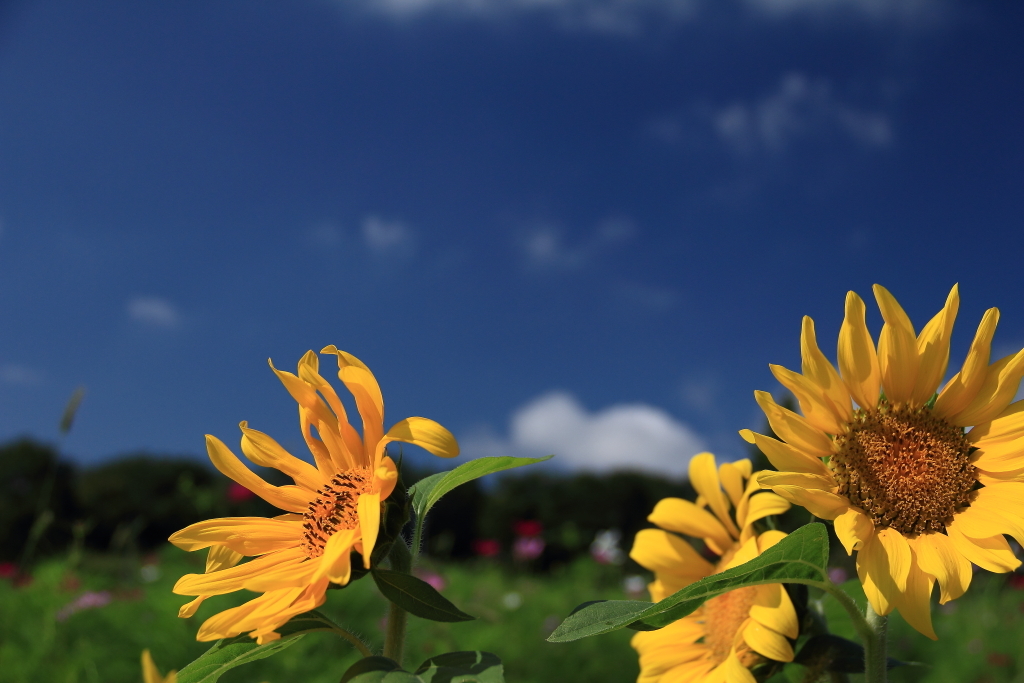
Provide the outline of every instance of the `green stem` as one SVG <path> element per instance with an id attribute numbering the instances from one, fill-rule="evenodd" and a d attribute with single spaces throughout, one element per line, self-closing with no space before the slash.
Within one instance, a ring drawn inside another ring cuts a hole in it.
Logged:
<path id="1" fill-rule="evenodd" d="M 412 544 L 411 549 L 412 555 L 411 564 L 415 565 L 417 559 L 420 553 L 422 539 L 422 535 L 424 519 L 418 516 L 417 515 L 414 525 Z"/>
<path id="2" fill-rule="evenodd" d="M 373 656 L 372 652 L 366 644 L 358 637 L 354 634 L 340 627 L 332 627 L 328 630 L 335 633 L 350 643 L 361 653 L 364 658 L 367 657 Z"/>
<path id="3" fill-rule="evenodd" d="M 869 602 L 866 609 L 866 621 L 872 632 L 872 639 L 865 641 L 865 683 L 885 683 L 887 679 L 887 671 L 888 665 L 886 648 L 887 630 L 887 617 L 876 613 Z"/>
<path id="4" fill-rule="evenodd" d="M 407 617 L 406 611 L 394 603 L 389 603 L 383 656 L 390 658 L 401 665 L 404 645 Z M 410 573 L 412 564 L 412 557 L 403 539 L 399 537 L 393 542 L 389 556 L 391 570 L 404 573 Z"/>

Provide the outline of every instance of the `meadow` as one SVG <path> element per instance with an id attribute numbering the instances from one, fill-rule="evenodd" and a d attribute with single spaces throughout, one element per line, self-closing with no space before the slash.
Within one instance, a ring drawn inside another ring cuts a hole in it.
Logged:
<path id="1" fill-rule="evenodd" d="M 240 594 L 211 599 L 191 619 L 178 619 L 177 608 L 189 599 L 171 593 L 175 580 L 182 574 L 201 570 L 202 553 L 190 554 L 168 547 L 147 555 L 92 553 L 44 561 L 36 567 L 30 580 L 0 580 L 0 683 L 136 683 L 141 680 L 139 653 L 147 647 L 162 671 L 180 668 L 210 647 L 193 639 L 201 621 L 215 612 L 246 599 Z M 561 645 L 544 642 L 547 634 L 580 602 L 600 598 L 625 600 L 624 569 L 582 557 L 542 573 L 513 568 L 486 559 L 420 565 L 430 581 L 441 581 L 442 592 L 478 621 L 450 624 L 411 619 L 406 661 L 413 664 L 437 652 L 478 649 L 498 653 L 504 661 L 507 681 L 518 683 L 551 683 L 567 681 L 634 681 L 639 670 L 627 630 Z M 944 607 L 935 606 L 936 643 L 910 629 L 897 615 L 890 620 L 890 654 L 903 660 L 929 663 L 893 669 L 890 681 L 941 683 L 1007 683 L 1024 681 L 1024 591 L 1019 578 L 978 573 L 968 595 Z M 220 679 L 226 683 L 336 683 L 357 656 L 347 643 L 327 632 L 307 635 L 277 656 L 235 669 Z M 385 603 L 370 580 L 362 580 L 330 594 L 322 611 L 380 648 Z M 812 597 L 828 617 L 833 632 L 853 638 L 843 611 L 828 598 Z M 772 683 L 796 683 L 804 679 L 801 667 L 792 665 Z M 843 587 L 863 601 L 856 580 Z"/>

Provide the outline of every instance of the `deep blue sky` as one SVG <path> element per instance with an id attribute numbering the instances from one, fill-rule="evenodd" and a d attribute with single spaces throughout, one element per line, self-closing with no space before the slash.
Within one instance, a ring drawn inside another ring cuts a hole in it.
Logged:
<path id="1" fill-rule="evenodd" d="M 78 384 L 89 390 L 66 450 L 82 463 L 134 450 L 202 454 L 204 432 L 236 445 L 239 419 L 301 450 L 294 405 L 265 364 L 290 369 L 305 350 L 333 343 L 368 362 L 383 386 L 389 424 L 411 414 L 433 417 L 457 433 L 474 456 L 505 449 L 600 449 L 609 439 L 637 437 L 637 461 L 654 442 L 684 450 L 699 442 L 728 457 L 744 452 L 735 430 L 762 424 L 750 392 L 777 388 L 767 363 L 798 367 L 800 316 L 816 318 L 822 346 L 831 357 L 848 288 L 868 298 L 874 281 L 894 291 L 919 328 L 939 308 L 953 282 L 961 282 L 961 320 L 954 334 L 954 360 L 960 361 L 985 307 L 999 306 L 1004 315 L 995 346 L 1003 354 L 1024 346 L 1024 11 L 1020 3 L 852 0 L 550 0 L 437 0 L 137 3 L 50 1 L 4 2 L 0 14 L 0 442 L 25 433 L 52 440 L 63 403 Z M 510 434 L 509 420 L 526 406 L 530 419 Z"/>

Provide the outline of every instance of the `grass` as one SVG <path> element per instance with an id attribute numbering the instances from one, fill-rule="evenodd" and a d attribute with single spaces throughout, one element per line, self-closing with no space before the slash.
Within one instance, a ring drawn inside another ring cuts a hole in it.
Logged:
<path id="1" fill-rule="evenodd" d="M 181 574 L 201 570 L 202 553 L 190 555 L 171 548 L 149 559 L 145 583 L 137 561 L 109 556 L 87 556 L 75 569 L 67 562 L 52 561 L 38 567 L 30 584 L 16 587 L 0 579 L 0 683 L 137 683 L 141 680 L 139 654 L 148 647 L 161 670 L 179 669 L 210 647 L 193 639 L 200 623 L 211 614 L 246 599 L 243 594 L 210 599 L 192 619 L 177 619 L 177 608 L 188 599 L 171 594 L 171 586 Z M 549 644 L 543 639 L 574 606 L 589 599 L 624 599 L 619 570 L 581 560 L 547 576 L 510 571 L 486 562 L 434 567 L 447 583 L 443 593 L 478 621 L 446 625 L 411 618 L 405 665 L 410 668 L 429 656 L 455 650 L 484 650 L 494 652 L 504 660 L 509 683 L 636 680 L 636 658 L 628 643 L 631 632 L 624 631 L 566 644 Z M 1024 591 L 1012 589 L 1004 578 L 980 574 L 966 597 L 936 610 L 934 620 L 940 639 L 936 644 L 913 631 L 897 616 L 891 619 L 891 655 L 929 665 L 893 670 L 892 682 L 1024 683 Z M 308 635 L 278 656 L 238 668 L 220 679 L 226 683 L 336 683 L 356 657 L 348 643 L 329 633 Z M 324 612 L 380 649 L 385 605 L 368 578 L 330 594 Z M 827 597 L 822 603 L 834 632 L 853 637 L 843 611 Z M 85 592 L 109 593 L 110 603 L 68 614 L 66 608 Z M 800 668 L 792 666 L 789 680 L 800 681 Z M 855 581 L 845 587 L 863 600 Z"/>

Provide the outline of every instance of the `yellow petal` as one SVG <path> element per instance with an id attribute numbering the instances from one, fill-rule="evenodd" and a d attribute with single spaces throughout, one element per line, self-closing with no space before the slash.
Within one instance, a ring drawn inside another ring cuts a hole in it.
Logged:
<path id="1" fill-rule="evenodd" d="M 233 567 L 239 563 L 244 556 L 224 546 L 215 546 L 209 548 L 204 572 L 209 573 Z"/>
<path id="2" fill-rule="evenodd" d="M 377 381 L 367 366 L 354 356 L 338 349 L 332 345 L 321 350 L 321 354 L 333 354 L 337 357 L 339 369 L 339 377 L 353 395 L 363 423 L 363 439 L 368 460 L 373 458 L 376 447 L 383 435 L 383 427 L 384 405 L 382 395 Z"/>
<path id="3" fill-rule="evenodd" d="M 722 676 L 721 680 L 725 683 L 756 683 L 756 679 L 750 671 L 743 664 L 733 651 L 728 657 L 719 667 Z M 710 682 L 715 680 L 715 671 L 712 671 L 704 681 Z M 701 679 L 694 678 L 692 683 L 695 683 Z M 675 680 L 670 683 L 677 683 Z"/>
<path id="4" fill-rule="evenodd" d="M 243 421 L 239 425 L 242 432 L 241 447 L 243 454 L 251 461 L 260 466 L 274 468 L 293 478 L 296 484 L 315 492 L 327 482 L 317 469 L 289 453 L 267 434 L 249 428 L 247 422 Z"/>
<path id="5" fill-rule="evenodd" d="M 689 464 L 689 479 L 697 493 L 706 500 L 708 505 L 732 536 L 739 537 L 739 530 L 729 514 L 730 504 L 721 488 L 714 455 L 710 453 L 702 453 L 692 457 Z"/>
<path id="6" fill-rule="evenodd" d="M 730 560 L 721 567 L 722 571 L 744 564 L 752 560 L 759 555 L 760 552 L 756 538 L 751 538 L 741 544 L 739 548 Z"/>
<path id="7" fill-rule="evenodd" d="M 784 539 L 787 535 L 786 533 L 778 530 L 769 530 L 760 534 L 757 538 L 758 554 L 764 553 L 768 549 Z"/>
<path id="8" fill-rule="evenodd" d="M 325 578 L 330 578 L 332 574 L 337 575 L 340 570 L 344 571 L 344 565 L 347 560 L 339 562 L 343 556 L 348 556 L 352 551 L 357 539 L 357 530 L 351 529 L 342 529 L 331 535 L 324 547 L 324 551 L 320 558 L 320 564 L 319 568 L 312 578 L 312 583 Z M 340 565 L 337 569 L 336 564 Z"/>
<path id="9" fill-rule="evenodd" d="M 644 529 L 637 533 L 630 557 L 639 564 L 652 571 L 694 580 L 700 579 L 714 572 L 714 566 L 701 557 L 691 545 L 679 537 L 658 529 Z"/>
<path id="10" fill-rule="evenodd" d="M 847 510 L 850 506 L 849 499 L 824 490 L 806 489 L 800 486 L 787 485 L 771 486 L 773 491 L 795 505 L 803 507 L 816 517 L 827 520 L 832 520 Z"/>
<path id="11" fill-rule="evenodd" d="M 918 375 L 911 402 L 915 406 L 922 406 L 932 397 L 946 373 L 948 364 L 950 339 L 959 304 L 958 285 L 954 285 L 949 294 L 944 308 L 930 320 L 917 338 L 917 349 L 920 360 Z"/>
<path id="12" fill-rule="evenodd" d="M 973 563 L 984 569 L 997 573 L 1003 573 L 1013 571 L 1022 563 L 1017 560 L 1005 539 L 1002 535 L 998 534 L 983 538 L 967 537 L 960 527 L 958 514 L 946 528 L 947 534 L 957 552 Z"/>
<path id="13" fill-rule="evenodd" d="M 770 364 L 769 368 L 778 381 L 797 398 L 801 412 L 811 425 L 825 433 L 838 434 L 842 432 L 843 421 L 836 415 L 830 404 L 826 402 L 823 390 L 806 377 L 778 365 Z"/>
<path id="14" fill-rule="evenodd" d="M 802 321 L 801 344 L 802 368 L 803 375 L 823 390 L 825 407 L 829 407 L 840 424 L 851 421 L 853 415 L 850 393 L 836 370 L 820 350 L 817 344 L 813 320 L 806 315 Z"/>
<path id="15" fill-rule="evenodd" d="M 318 420 L 336 426 L 337 418 L 318 395 L 314 388 L 293 373 L 277 370 L 272 361 L 268 359 L 269 366 L 295 401 L 301 406 L 312 412 Z"/>
<path id="16" fill-rule="evenodd" d="M 873 289 L 885 323 L 880 334 L 878 348 L 879 368 L 885 393 L 890 403 L 903 404 L 908 402 L 913 395 L 920 361 L 917 349 L 917 339 L 912 325 L 908 317 L 892 295 L 883 287 L 876 284 Z"/>
<path id="17" fill-rule="evenodd" d="M 909 540 L 915 552 L 918 563 L 922 570 L 937 579 L 940 589 L 940 605 L 963 595 L 969 586 L 973 574 L 970 561 L 957 551 L 950 537 L 941 533 L 928 533 Z"/>
<path id="18" fill-rule="evenodd" d="M 325 444 L 313 434 L 313 428 L 319 425 L 326 424 L 311 411 L 300 405 L 299 407 L 300 429 L 307 446 L 314 458 L 317 468 L 326 478 L 334 475 L 339 469 Z M 363 466 L 363 456 L 364 450 L 361 443 L 357 452 L 360 456 L 359 466 Z M 333 430 L 327 429 L 323 431 L 333 432 Z"/>
<path id="19" fill-rule="evenodd" d="M 314 352 L 310 351 L 299 361 L 298 371 L 299 377 L 314 389 L 320 392 L 336 416 L 341 438 L 344 442 L 347 450 L 352 454 L 363 453 L 362 442 L 358 434 L 348 421 L 347 413 L 342 402 L 333 388 L 319 373 L 319 360 Z"/>
<path id="20" fill-rule="evenodd" d="M 757 592 L 754 604 L 750 609 L 750 617 L 769 629 L 795 640 L 799 637 L 799 626 L 795 609 L 786 591 L 781 584 L 766 584 L 757 587 Z"/>
<path id="21" fill-rule="evenodd" d="M 939 417 L 945 417 L 959 413 L 970 404 L 977 394 L 985 380 L 989 363 L 991 342 L 999 319 L 999 309 L 992 308 L 985 312 L 962 368 L 945 386 L 940 392 L 934 407 L 934 413 Z"/>
<path id="22" fill-rule="evenodd" d="M 242 555 L 260 555 L 272 552 L 296 547 L 302 542 L 303 532 L 301 524 L 296 522 L 288 522 L 257 517 L 238 517 L 206 520 L 191 525 L 171 535 L 170 542 L 182 549 L 189 551 L 202 549 L 216 545 L 222 545 Z"/>
<path id="23" fill-rule="evenodd" d="M 851 507 L 835 518 L 834 523 L 835 532 L 849 555 L 861 548 L 874 535 L 874 525 L 871 519 L 856 507 Z"/>
<path id="24" fill-rule="evenodd" d="M 847 294 L 845 306 L 845 317 L 840 332 L 838 344 L 838 362 L 841 376 L 853 399 L 861 408 L 873 412 L 877 406 L 881 383 L 881 376 L 875 346 L 866 325 L 864 303 L 858 295 L 852 291 Z"/>
<path id="25" fill-rule="evenodd" d="M 242 463 L 223 442 L 211 435 L 206 435 L 206 443 L 209 456 L 213 464 L 218 470 L 272 505 L 291 512 L 304 513 L 315 495 L 312 491 L 296 486 L 273 486 L 269 484 Z"/>
<path id="26" fill-rule="evenodd" d="M 790 445 L 777 440 L 745 429 L 740 431 L 740 436 L 749 443 L 755 444 L 777 470 L 787 472 L 799 472 L 826 476 L 830 476 L 829 470 L 819 458 L 805 453 Z"/>
<path id="27" fill-rule="evenodd" d="M 419 446 L 439 457 L 449 458 L 458 456 L 460 452 L 458 444 L 451 432 L 433 420 L 420 417 L 411 417 L 398 422 L 387 432 L 385 439 L 392 441 L 401 441 Z"/>
<path id="28" fill-rule="evenodd" d="M 987 489 L 981 489 L 971 506 L 956 515 L 960 530 L 969 537 L 982 538 L 998 534 L 1012 535 L 1019 543 L 1024 544 L 1024 518 L 1017 514 L 1015 508 L 1024 505 L 1021 501 L 979 495 Z"/>
<path id="29" fill-rule="evenodd" d="M 934 583 L 934 578 L 922 571 L 916 560 L 912 560 L 906 583 L 906 589 L 900 593 L 897 599 L 897 607 L 902 617 L 916 630 L 932 640 L 938 640 L 932 626 L 930 612 L 930 597 Z M 911 553 L 913 559 L 913 549 Z"/>
<path id="30" fill-rule="evenodd" d="M 364 568 L 369 569 L 371 556 L 379 531 L 381 512 L 381 499 L 379 493 L 367 493 L 359 496 L 358 505 L 358 513 L 363 552 Z"/>
<path id="31" fill-rule="evenodd" d="M 772 629 L 768 628 L 752 618 L 743 631 L 743 639 L 754 651 L 774 661 L 789 662 L 793 660 L 794 654 L 792 647 L 786 637 Z"/>
<path id="32" fill-rule="evenodd" d="M 987 440 L 978 442 L 976 451 L 971 454 L 971 462 L 977 467 L 983 470 L 1001 472 L 1011 471 L 1024 468 L 1024 436 L 1010 441 L 1004 441 L 992 442 Z"/>
<path id="33" fill-rule="evenodd" d="M 722 555 L 732 544 L 732 540 L 728 533 L 715 516 L 691 502 L 678 498 L 667 498 L 659 501 L 647 519 L 661 528 L 705 540 L 717 554 Z"/>
<path id="34" fill-rule="evenodd" d="M 153 661 L 149 650 L 145 649 L 142 653 L 141 658 L 143 673 L 144 683 L 164 683 L 163 678 Z"/>
<path id="35" fill-rule="evenodd" d="M 740 522 L 744 528 L 744 530 L 751 529 L 754 522 L 769 516 L 782 514 L 789 510 L 791 506 L 790 502 L 775 494 L 766 492 L 750 497 L 748 508 L 744 519 Z"/>
<path id="36" fill-rule="evenodd" d="M 764 412 L 773 431 L 783 440 L 793 446 L 813 456 L 822 457 L 832 454 L 833 444 L 826 434 L 812 425 L 803 417 L 776 404 L 769 393 L 761 391 L 755 391 L 755 399 Z"/>
<path id="37" fill-rule="evenodd" d="M 331 582 L 341 585 L 347 585 L 351 577 L 351 551 L 339 554 L 327 569 L 326 576 Z M 350 531 L 351 536 L 354 538 L 356 532 Z M 346 533 L 343 531 L 337 533 Z"/>
<path id="38" fill-rule="evenodd" d="M 243 584 L 243 589 L 255 592 L 264 592 L 288 588 L 294 588 L 305 587 L 311 583 L 319 567 L 319 563 L 314 560 L 307 560 L 304 556 L 299 560 L 288 564 L 284 564 L 246 579 Z"/>
<path id="39" fill-rule="evenodd" d="M 976 443 L 982 440 L 1012 440 L 1024 435 L 1024 399 L 1011 404 L 1006 409 L 990 422 L 977 425 L 966 434 L 969 442 Z"/>
<path id="40" fill-rule="evenodd" d="M 827 476 L 793 472 L 777 472 L 765 471 L 759 474 L 758 480 L 760 487 L 769 488 L 781 485 L 796 486 L 808 489 L 833 491 L 838 485 L 831 476 Z"/>
<path id="41" fill-rule="evenodd" d="M 208 596 L 199 596 L 179 608 L 178 617 L 181 618 L 191 618 Z"/>
<path id="42" fill-rule="evenodd" d="M 1024 468 L 1003 472 L 990 472 L 978 468 L 975 475 L 980 483 L 986 486 L 991 486 L 1002 483 L 1024 483 Z"/>
<path id="43" fill-rule="evenodd" d="M 863 546 L 857 556 L 857 565 L 858 575 L 867 598 L 876 612 L 881 615 L 889 614 L 895 606 L 900 592 L 905 590 L 911 562 L 911 551 L 905 537 L 889 527 L 877 531 Z"/>
<path id="44" fill-rule="evenodd" d="M 205 574 L 186 574 L 179 579 L 173 588 L 173 592 L 180 595 L 220 595 L 240 590 L 246 585 L 246 581 L 260 574 L 273 571 L 283 565 L 294 566 L 306 558 L 302 548 L 292 548 L 261 556 L 247 563 Z"/>
<path id="45" fill-rule="evenodd" d="M 722 486 L 728 495 L 730 500 L 734 506 L 738 505 L 743 494 L 744 488 L 744 483 L 741 471 L 731 463 L 723 463 L 719 468 L 719 476 Z"/>
<path id="46" fill-rule="evenodd" d="M 390 457 L 386 456 L 382 458 L 380 466 L 375 469 L 372 489 L 379 492 L 381 500 L 386 500 L 393 491 L 397 483 L 398 475 L 397 467 L 394 462 Z"/>
<path id="47" fill-rule="evenodd" d="M 975 397 L 963 411 L 947 416 L 948 420 L 959 427 L 989 422 L 1003 412 L 1010 404 L 1018 390 L 1021 380 L 1024 375 L 1024 349 L 1015 354 L 1004 358 L 989 367 L 985 380 Z"/>
<path id="48" fill-rule="evenodd" d="M 213 616 L 201 625 L 196 638 L 200 641 L 207 641 L 233 637 L 257 627 L 259 620 L 284 612 L 301 594 L 303 589 L 289 588 L 266 593 L 240 606 L 223 611 Z"/>

